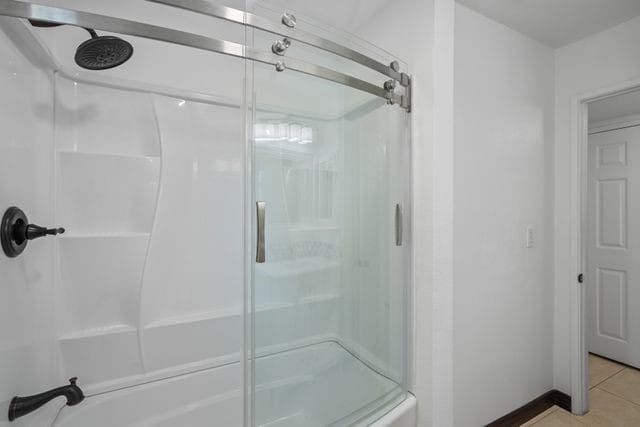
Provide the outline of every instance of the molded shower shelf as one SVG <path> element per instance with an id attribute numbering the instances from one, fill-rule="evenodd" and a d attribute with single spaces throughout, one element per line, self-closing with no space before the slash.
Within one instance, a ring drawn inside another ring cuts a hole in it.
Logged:
<path id="1" fill-rule="evenodd" d="M 67 232 L 57 237 L 64 239 L 80 239 L 103 238 L 146 238 L 150 237 L 150 233 L 138 232 L 107 232 L 85 233 L 73 233 Z"/>
<path id="2" fill-rule="evenodd" d="M 284 309 L 307 304 L 311 304 L 324 302 L 337 299 L 340 297 L 336 294 L 323 294 L 319 295 L 308 296 L 296 302 L 279 302 L 261 304 L 256 307 L 255 312 L 264 312 L 273 310 Z"/>
<path id="3" fill-rule="evenodd" d="M 341 264 L 335 261 L 331 261 L 322 257 L 308 257 L 306 258 L 300 258 L 292 260 L 269 262 L 256 266 L 256 268 L 260 273 L 272 278 L 283 278 L 312 273 L 339 268 Z"/>
<path id="4" fill-rule="evenodd" d="M 58 341 L 70 341 L 94 337 L 117 334 L 122 333 L 131 332 L 135 332 L 138 330 L 134 327 L 129 325 L 111 325 L 103 327 L 97 328 L 93 328 L 81 330 L 73 331 L 65 334 L 58 338 Z"/>
<path id="5" fill-rule="evenodd" d="M 174 316 L 157 320 L 145 326 L 145 328 L 152 328 L 177 325 L 187 323 L 197 322 L 236 316 L 240 316 L 241 312 L 241 308 L 230 308 L 228 309 L 223 309 L 206 312 L 194 313 L 181 316 Z"/>
<path id="6" fill-rule="evenodd" d="M 82 379 L 82 384 L 87 386 L 116 378 L 131 376 L 142 372 L 142 364 L 140 358 L 138 343 L 138 332 L 135 327 L 123 324 L 114 324 L 103 327 L 72 331 L 59 338 L 58 342 L 62 356 L 62 362 L 65 376 L 77 376 Z"/>
<path id="7" fill-rule="evenodd" d="M 330 224 L 309 224 L 301 223 L 297 224 L 285 223 L 274 223 L 269 225 L 273 231 L 282 232 L 303 232 L 326 231 L 339 231 L 343 228 L 341 226 Z"/>
<path id="8" fill-rule="evenodd" d="M 63 331 L 90 331 L 89 336 L 93 333 L 102 334 L 122 331 L 121 325 L 138 325 L 138 301 L 149 237 L 142 237 L 124 238 L 102 237 L 80 238 L 67 237 L 59 241 L 59 276 L 58 289 L 65 297 L 64 314 L 61 318 L 61 327 Z"/>
<path id="9" fill-rule="evenodd" d="M 145 326 L 142 332 L 145 354 L 149 355 L 145 362 L 145 367 L 150 370 L 160 370 L 205 360 L 218 360 L 226 363 L 230 354 L 240 354 L 242 347 L 242 336 L 233 332 L 242 329 L 242 309 L 236 306 L 235 309 L 224 309 L 159 319 Z M 326 335 L 326 319 L 331 317 L 337 300 L 337 295 L 323 295 L 316 298 L 309 298 L 297 303 L 277 303 L 261 306 L 256 309 L 257 320 L 262 326 L 270 329 L 276 326 L 278 333 L 276 340 L 263 343 L 259 342 L 260 346 L 271 345 L 278 345 L 302 339 L 302 331 L 310 331 L 299 327 L 303 318 L 308 322 L 313 318 L 317 318 L 313 336 Z M 284 325 L 278 325 L 283 316 L 300 320 Z"/>
<path id="10" fill-rule="evenodd" d="M 198 322 L 241 315 L 241 308 L 235 308 L 225 309 L 189 314 L 182 316 L 176 316 L 157 320 L 145 326 L 145 328 L 153 328 L 177 325 L 187 323 Z M 263 312 L 267 311 L 293 307 L 299 305 L 328 301 L 340 297 L 336 294 L 322 294 L 320 295 L 308 296 L 296 302 L 285 302 L 261 304 L 256 307 L 255 312 Z"/>
<path id="11" fill-rule="evenodd" d="M 67 156 L 99 156 L 120 158 L 133 159 L 147 159 L 151 161 L 155 161 L 160 159 L 160 156 L 146 155 L 131 153 L 117 153 L 99 152 L 95 152 L 76 150 L 58 150 L 57 152 L 62 155 Z"/>

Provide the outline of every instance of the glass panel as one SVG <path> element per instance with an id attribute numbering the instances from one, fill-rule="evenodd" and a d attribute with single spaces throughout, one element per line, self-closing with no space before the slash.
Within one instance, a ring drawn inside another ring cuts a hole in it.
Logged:
<path id="1" fill-rule="evenodd" d="M 405 295 L 406 285 L 405 246 L 395 246 L 395 205 L 403 202 L 406 179 L 396 171 L 407 140 L 407 113 L 397 106 L 388 106 L 384 100 L 348 87 L 294 72 L 278 73 L 271 67 L 255 63 L 253 127 L 254 175 L 253 202 L 265 202 L 265 263 L 255 263 L 253 290 L 254 330 L 254 394 L 255 426 L 300 426 L 353 425 L 369 421 L 404 398 L 406 346 Z"/>

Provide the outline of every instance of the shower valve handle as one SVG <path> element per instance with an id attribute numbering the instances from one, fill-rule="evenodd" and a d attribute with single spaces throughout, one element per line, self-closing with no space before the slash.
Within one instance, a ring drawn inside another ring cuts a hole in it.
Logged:
<path id="1" fill-rule="evenodd" d="M 65 228 L 55 228 L 47 229 L 46 227 L 42 227 L 34 224 L 28 224 L 24 233 L 26 240 L 31 240 L 49 235 L 53 235 L 62 234 L 65 232 Z"/>
<path id="2" fill-rule="evenodd" d="M 4 214 L 0 227 L 0 238 L 3 250 L 7 256 L 12 258 L 16 257 L 22 253 L 26 247 L 28 241 L 43 237 L 49 235 L 57 235 L 65 232 L 65 228 L 48 228 L 29 223 L 28 219 L 23 211 L 16 207 L 11 207 Z"/>

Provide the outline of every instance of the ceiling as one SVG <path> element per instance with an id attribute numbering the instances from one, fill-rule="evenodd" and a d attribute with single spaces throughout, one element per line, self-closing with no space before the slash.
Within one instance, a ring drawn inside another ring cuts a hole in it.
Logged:
<path id="1" fill-rule="evenodd" d="M 589 122 L 592 123 L 634 115 L 640 114 L 640 91 L 635 91 L 589 103 Z"/>
<path id="2" fill-rule="evenodd" d="M 527 35 L 549 46 L 557 48 L 612 27 L 640 15 L 640 0 L 456 0 L 460 3 L 488 17 Z"/>

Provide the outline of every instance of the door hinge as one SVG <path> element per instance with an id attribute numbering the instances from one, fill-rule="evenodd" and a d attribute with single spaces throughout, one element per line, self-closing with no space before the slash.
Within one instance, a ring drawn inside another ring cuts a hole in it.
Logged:
<path id="1" fill-rule="evenodd" d="M 578 278 L 578 283 L 583 283 L 584 279 L 584 277 L 582 273 L 580 275 L 579 273 L 577 280 Z"/>

